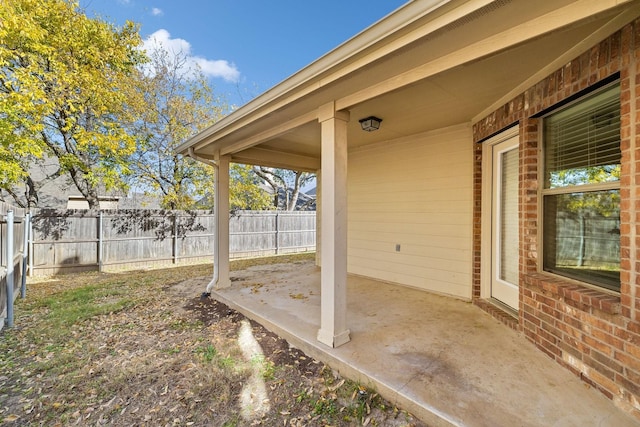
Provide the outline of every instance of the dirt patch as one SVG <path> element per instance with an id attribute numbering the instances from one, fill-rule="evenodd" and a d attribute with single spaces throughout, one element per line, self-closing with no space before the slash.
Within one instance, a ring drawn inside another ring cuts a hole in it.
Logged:
<path id="1" fill-rule="evenodd" d="M 253 320 L 248 319 L 254 331 L 254 335 L 261 346 L 266 357 L 276 365 L 295 368 L 301 375 L 310 376 L 319 375 L 324 366 L 319 362 L 305 355 L 302 351 L 290 346 L 288 342 Z M 192 314 L 207 327 L 217 323 L 224 319 L 228 320 L 233 326 L 227 333 L 231 336 L 238 336 L 239 321 L 246 319 L 243 315 L 230 308 L 225 304 L 211 298 L 199 298 L 191 298 L 183 308 Z"/>

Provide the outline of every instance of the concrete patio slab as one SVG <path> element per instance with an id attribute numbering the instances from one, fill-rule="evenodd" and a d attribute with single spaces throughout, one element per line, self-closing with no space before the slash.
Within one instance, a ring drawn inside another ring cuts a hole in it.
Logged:
<path id="1" fill-rule="evenodd" d="M 471 303 L 360 277 L 348 276 L 348 326 L 351 331 L 351 341 L 335 350 L 315 340 L 320 321 L 320 270 L 311 262 L 251 267 L 247 270 L 232 272 L 232 287 L 214 292 L 213 297 L 257 321 L 289 341 L 292 346 L 325 363 L 345 376 L 374 388 L 385 398 L 412 413 L 431 426 L 617 426 L 634 426 L 640 424 L 616 407 L 612 402 L 551 360 L 518 333 L 506 327 Z"/>

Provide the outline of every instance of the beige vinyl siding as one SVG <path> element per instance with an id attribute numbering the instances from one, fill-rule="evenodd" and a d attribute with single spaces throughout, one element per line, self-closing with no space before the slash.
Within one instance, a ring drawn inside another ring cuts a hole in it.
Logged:
<path id="1" fill-rule="evenodd" d="M 355 150 L 349 153 L 348 216 L 348 268 L 351 273 L 467 299 L 471 299 L 472 263 L 472 213 L 473 157 L 471 129 L 465 125 L 458 126 Z M 400 252 L 396 251 L 396 244 L 400 244 Z"/>

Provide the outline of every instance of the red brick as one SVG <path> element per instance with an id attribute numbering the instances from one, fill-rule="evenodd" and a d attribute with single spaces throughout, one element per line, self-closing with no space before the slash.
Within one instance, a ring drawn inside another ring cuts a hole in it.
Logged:
<path id="1" fill-rule="evenodd" d="M 611 334 L 598 329 L 593 329 L 591 333 L 592 336 L 597 339 L 610 346 L 619 350 L 623 350 L 625 343 L 621 340 L 615 337 Z"/>
<path id="2" fill-rule="evenodd" d="M 558 347 L 564 352 L 571 354 L 571 356 L 579 360 L 581 360 L 584 354 L 583 343 L 579 342 L 572 338 L 568 337 L 568 338 L 558 343 Z"/>
<path id="3" fill-rule="evenodd" d="M 545 305 L 549 307 L 554 308 L 556 307 L 556 300 L 552 298 L 539 294 L 535 295 L 535 300 L 540 302 Z"/>
<path id="4" fill-rule="evenodd" d="M 581 340 L 584 334 L 581 330 L 574 328 L 570 326 L 565 323 L 559 322 L 557 325 L 558 329 L 562 330 L 566 335 Z"/>
<path id="5" fill-rule="evenodd" d="M 536 331 L 537 326 L 530 322 L 524 319 L 522 321 L 523 332 L 530 331 L 535 334 L 535 329 Z"/>
<path id="6" fill-rule="evenodd" d="M 549 324 L 552 325 L 555 323 L 555 317 L 549 315 L 541 311 L 538 311 L 536 314 L 536 318 L 537 316 L 540 320 Z"/>
<path id="7" fill-rule="evenodd" d="M 620 314 L 621 310 L 621 305 L 619 297 L 611 297 L 607 298 L 603 298 L 598 301 L 598 307 L 599 309 L 612 314 Z"/>
<path id="8" fill-rule="evenodd" d="M 620 363 L 613 359 L 612 359 L 610 355 L 604 354 L 597 351 L 592 351 L 590 354 L 591 358 L 611 370 L 617 373 L 621 374 L 625 372 L 623 367 Z"/>
<path id="9" fill-rule="evenodd" d="M 612 324 L 597 317 L 593 316 L 589 315 L 591 316 L 585 316 L 585 321 L 595 328 L 599 329 L 604 332 L 609 333 L 613 333 L 614 328 Z"/>
<path id="10" fill-rule="evenodd" d="M 627 390 L 637 396 L 640 396 L 640 377 L 636 374 L 629 377 L 629 373 L 623 374 L 617 374 L 615 377 L 615 381 L 623 386 Z"/>
<path id="11" fill-rule="evenodd" d="M 590 330 L 589 325 L 588 325 L 584 322 L 570 315 L 563 315 L 562 320 L 565 324 L 566 323 L 574 328 L 581 330 L 585 332 L 589 332 Z"/>
<path id="12" fill-rule="evenodd" d="M 579 297 L 577 302 L 575 299 L 567 299 L 566 302 L 569 305 L 582 311 L 587 312 L 589 311 L 589 305 L 579 302 Z"/>
<path id="13" fill-rule="evenodd" d="M 633 333 L 638 334 L 640 335 L 640 322 L 634 321 L 632 321 L 627 324 L 627 328 L 629 332 Z"/>
<path id="14" fill-rule="evenodd" d="M 561 350 L 554 344 L 547 341 L 543 339 L 540 339 L 538 343 L 536 343 L 538 347 L 542 350 L 548 355 L 554 359 L 561 356 L 562 354 Z"/>
<path id="15" fill-rule="evenodd" d="M 557 319 L 559 320 L 563 318 L 563 314 L 559 311 L 552 307 L 545 304 L 543 304 L 540 308 L 541 311 L 545 314 L 552 317 L 553 319 Z"/>
<path id="16" fill-rule="evenodd" d="M 538 337 L 535 331 L 535 328 L 528 327 L 524 327 L 523 330 L 524 335 L 525 333 L 525 337 L 535 344 Z"/>
<path id="17" fill-rule="evenodd" d="M 597 361 L 590 356 L 585 356 L 584 360 L 587 365 L 591 368 L 599 373 L 608 379 L 612 381 L 616 381 L 616 374 L 617 372 L 602 364 Z"/>
<path id="18" fill-rule="evenodd" d="M 619 361 L 622 365 L 638 372 L 640 372 L 640 359 L 633 357 L 626 353 L 620 351 L 616 351 L 614 355 L 615 360 Z"/>
<path id="19" fill-rule="evenodd" d="M 559 336 L 561 338 L 561 334 L 559 330 L 543 322 L 537 332 L 542 338 L 548 341 L 553 345 L 557 345 Z"/>
<path id="20" fill-rule="evenodd" d="M 591 379 L 596 387 L 603 392 L 606 392 L 606 395 L 610 398 L 619 394 L 620 392 L 620 386 L 618 385 L 608 377 L 601 374 L 597 371 L 594 370 L 589 373 L 590 380 Z"/>
<path id="21" fill-rule="evenodd" d="M 628 342 L 625 345 L 625 349 L 628 354 L 636 358 L 640 359 L 640 346 L 636 344 Z"/>
<path id="22" fill-rule="evenodd" d="M 613 349 L 608 345 L 597 340 L 588 335 L 583 335 L 583 342 L 590 347 L 606 354 L 612 357 L 613 355 Z"/>

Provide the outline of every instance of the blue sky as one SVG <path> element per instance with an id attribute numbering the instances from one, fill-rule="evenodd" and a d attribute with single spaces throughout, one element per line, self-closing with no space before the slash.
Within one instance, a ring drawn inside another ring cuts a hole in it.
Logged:
<path id="1" fill-rule="evenodd" d="M 89 16 L 98 16 L 117 25 L 129 20 L 139 23 L 141 36 L 147 41 L 151 38 L 161 41 L 163 46 L 181 49 L 200 65 L 209 78 L 217 94 L 226 97 L 229 103 L 237 106 L 242 105 L 296 72 L 404 4 L 406 0 L 154 0 L 80 0 L 80 5 Z"/>

